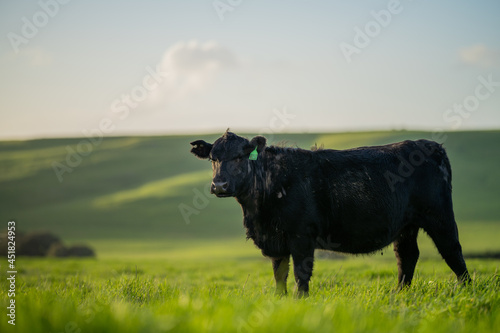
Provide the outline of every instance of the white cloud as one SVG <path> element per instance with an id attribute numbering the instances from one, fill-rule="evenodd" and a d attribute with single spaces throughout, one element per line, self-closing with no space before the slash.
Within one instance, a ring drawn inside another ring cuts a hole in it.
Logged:
<path id="1" fill-rule="evenodd" d="M 217 43 L 212 41 L 203 43 L 196 41 L 186 42 L 179 42 L 173 45 L 166 51 L 160 64 L 161 70 L 167 72 L 168 76 L 160 88 L 152 92 L 148 101 L 150 105 L 156 106 L 175 101 L 182 100 L 194 93 L 202 91 L 209 87 L 216 76 L 222 71 L 238 67 L 239 63 L 238 59 L 231 51 Z"/>
<path id="2" fill-rule="evenodd" d="M 500 66 L 500 51 L 491 49 L 482 44 L 477 44 L 475 45 L 461 49 L 459 53 L 461 61 L 466 64 L 480 67 L 489 68 Z"/>

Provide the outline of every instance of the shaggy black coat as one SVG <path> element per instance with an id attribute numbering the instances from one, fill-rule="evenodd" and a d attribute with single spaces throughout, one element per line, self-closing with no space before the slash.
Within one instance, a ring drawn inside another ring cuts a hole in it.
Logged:
<path id="1" fill-rule="evenodd" d="M 367 147 L 345 150 L 305 150 L 297 148 L 265 147 L 265 138 L 257 137 L 249 141 L 230 132 L 226 133 L 212 145 L 200 140 L 193 142 L 192 152 L 200 158 L 210 158 L 213 162 L 214 175 L 213 192 L 219 196 L 234 196 L 242 207 L 247 237 L 253 240 L 264 256 L 272 258 L 278 292 L 286 292 L 289 256 L 293 256 L 295 276 L 299 292 L 307 293 L 312 270 L 315 248 L 355 254 L 368 253 L 381 249 L 392 243 L 398 260 L 400 286 L 410 285 L 419 253 L 416 241 L 418 231 L 421 227 L 430 235 L 444 259 L 462 281 L 470 281 L 463 258 L 453 211 L 451 191 L 451 167 L 445 151 L 441 145 L 428 140 L 408 141 L 382 146 Z M 258 152 L 258 159 L 248 160 L 249 153 L 255 148 Z M 216 185 L 223 182 L 223 189 Z"/>

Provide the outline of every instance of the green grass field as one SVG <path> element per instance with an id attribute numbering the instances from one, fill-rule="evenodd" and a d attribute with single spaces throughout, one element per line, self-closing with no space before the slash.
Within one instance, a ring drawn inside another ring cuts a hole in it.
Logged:
<path id="1" fill-rule="evenodd" d="M 471 260 L 467 263 L 473 270 L 475 284 L 465 287 L 458 286 L 450 271 L 441 261 L 425 260 L 418 264 L 416 277 L 411 288 L 402 292 L 395 292 L 396 270 L 392 254 L 387 255 L 390 259 L 363 257 L 346 260 L 317 260 L 309 299 L 296 299 L 293 295 L 293 283 L 288 281 L 292 292 L 286 297 L 275 297 L 270 264 L 267 260 L 240 249 L 221 255 L 202 247 L 194 247 L 187 256 L 164 253 L 165 258 L 127 257 L 120 256 L 94 260 L 21 259 L 18 263 L 21 268 L 17 297 L 17 324 L 15 329 L 4 320 L 0 321 L 0 331 L 6 332 L 263 332 L 497 332 L 500 325 L 500 280 L 497 273 L 499 261 Z M 1 307 L 6 308 L 5 279 L 1 279 Z"/>
<path id="2" fill-rule="evenodd" d="M 293 294 L 293 273 L 289 279 L 289 296 L 281 298 L 275 296 L 271 265 L 249 241 L 245 241 L 240 206 L 232 199 L 218 199 L 203 193 L 211 178 L 210 163 L 194 158 L 189 152 L 189 142 L 197 138 L 212 140 L 218 136 L 135 137 L 107 138 L 59 181 L 52 167 L 53 161 L 64 163 L 68 147 L 74 150 L 82 139 L 64 139 L 0 142 L 0 231 L 5 232 L 8 220 L 15 220 L 19 231 L 48 230 L 60 235 L 67 244 L 85 242 L 96 249 L 97 259 L 17 258 L 16 327 L 10 326 L 4 313 L 0 322 L 0 332 L 257 332 L 261 331 L 308 332 L 354 331 L 365 332 L 500 332 L 499 260 L 466 259 L 475 283 L 461 288 L 425 233 L 419 235 L 421 256 L 412 288 L 399 293 L 395 292 L 397 272 L 392 246 L 370 256 L 348 257 L 344 260 L 317 259 L 309 299 L 296 299 Z M 447 133 L 443 141 L 449 155 L 453 171 L 453 194 L 462 247 L 466 255 L 488 251 L 500 251 L 500 178 L 499 131 Z M 355 133 L 274 135 L 271 141 L 307 148 L 315 144 L 337 149 L 394 142 L 406 139 L 432 138 L 432 133 L 396 131 Z M 8 284 L 5 276 L 7 260 L 3 259 L 0 265 L 0 307 L 6 310 Z M 180 207 L 188 206 L 196 211 L 187 219 L 183 217 Z"/>

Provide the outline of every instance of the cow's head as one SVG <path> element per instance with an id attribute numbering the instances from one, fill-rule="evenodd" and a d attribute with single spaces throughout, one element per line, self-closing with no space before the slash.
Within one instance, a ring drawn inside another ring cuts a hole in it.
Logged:
<path id="1" fill-rule="evenodd" d="M 213 178 L 210 191 L 218 197 L 223 197 L 236 196 L 246 190 L 251 179 L 252 163 L 259 158 L 259 154 L 263 151 L 267 140 L 261 136 L 257 136 L 250 140 L 250 141 L 231 132 L 226 131 L 223 136 L 218 139 L 212 144 L 199 140 L 191 142 L 192 147 L 191 152 L 200 159 L 210 159 L 212 163 L 213 174 Z"/>

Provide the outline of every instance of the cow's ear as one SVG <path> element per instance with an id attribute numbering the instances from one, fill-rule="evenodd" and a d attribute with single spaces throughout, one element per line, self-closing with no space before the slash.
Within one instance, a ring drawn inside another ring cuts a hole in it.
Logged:
<path id="1" fill-rule="evenodd" d="M 197 140 L 190 143 L 192 147 L 191 149 L 191 153 L 192 153 L 199 158 L 203 159 L 207 159 L 209 156 L 210 152 L 212 148 L 212 144 L 206 142 L 202 140 Z"/>
<path id="2" fill-rule="evenodd" d="M 251 146 L 255 148 L 256 146 L 257 148 L 257 152 L 259 153 L 264 150 L 264 149 L 266 145 L 266 138 L 262 136 L 257 136 L 253 138 L 252 138 L 250 142 Z"/>

